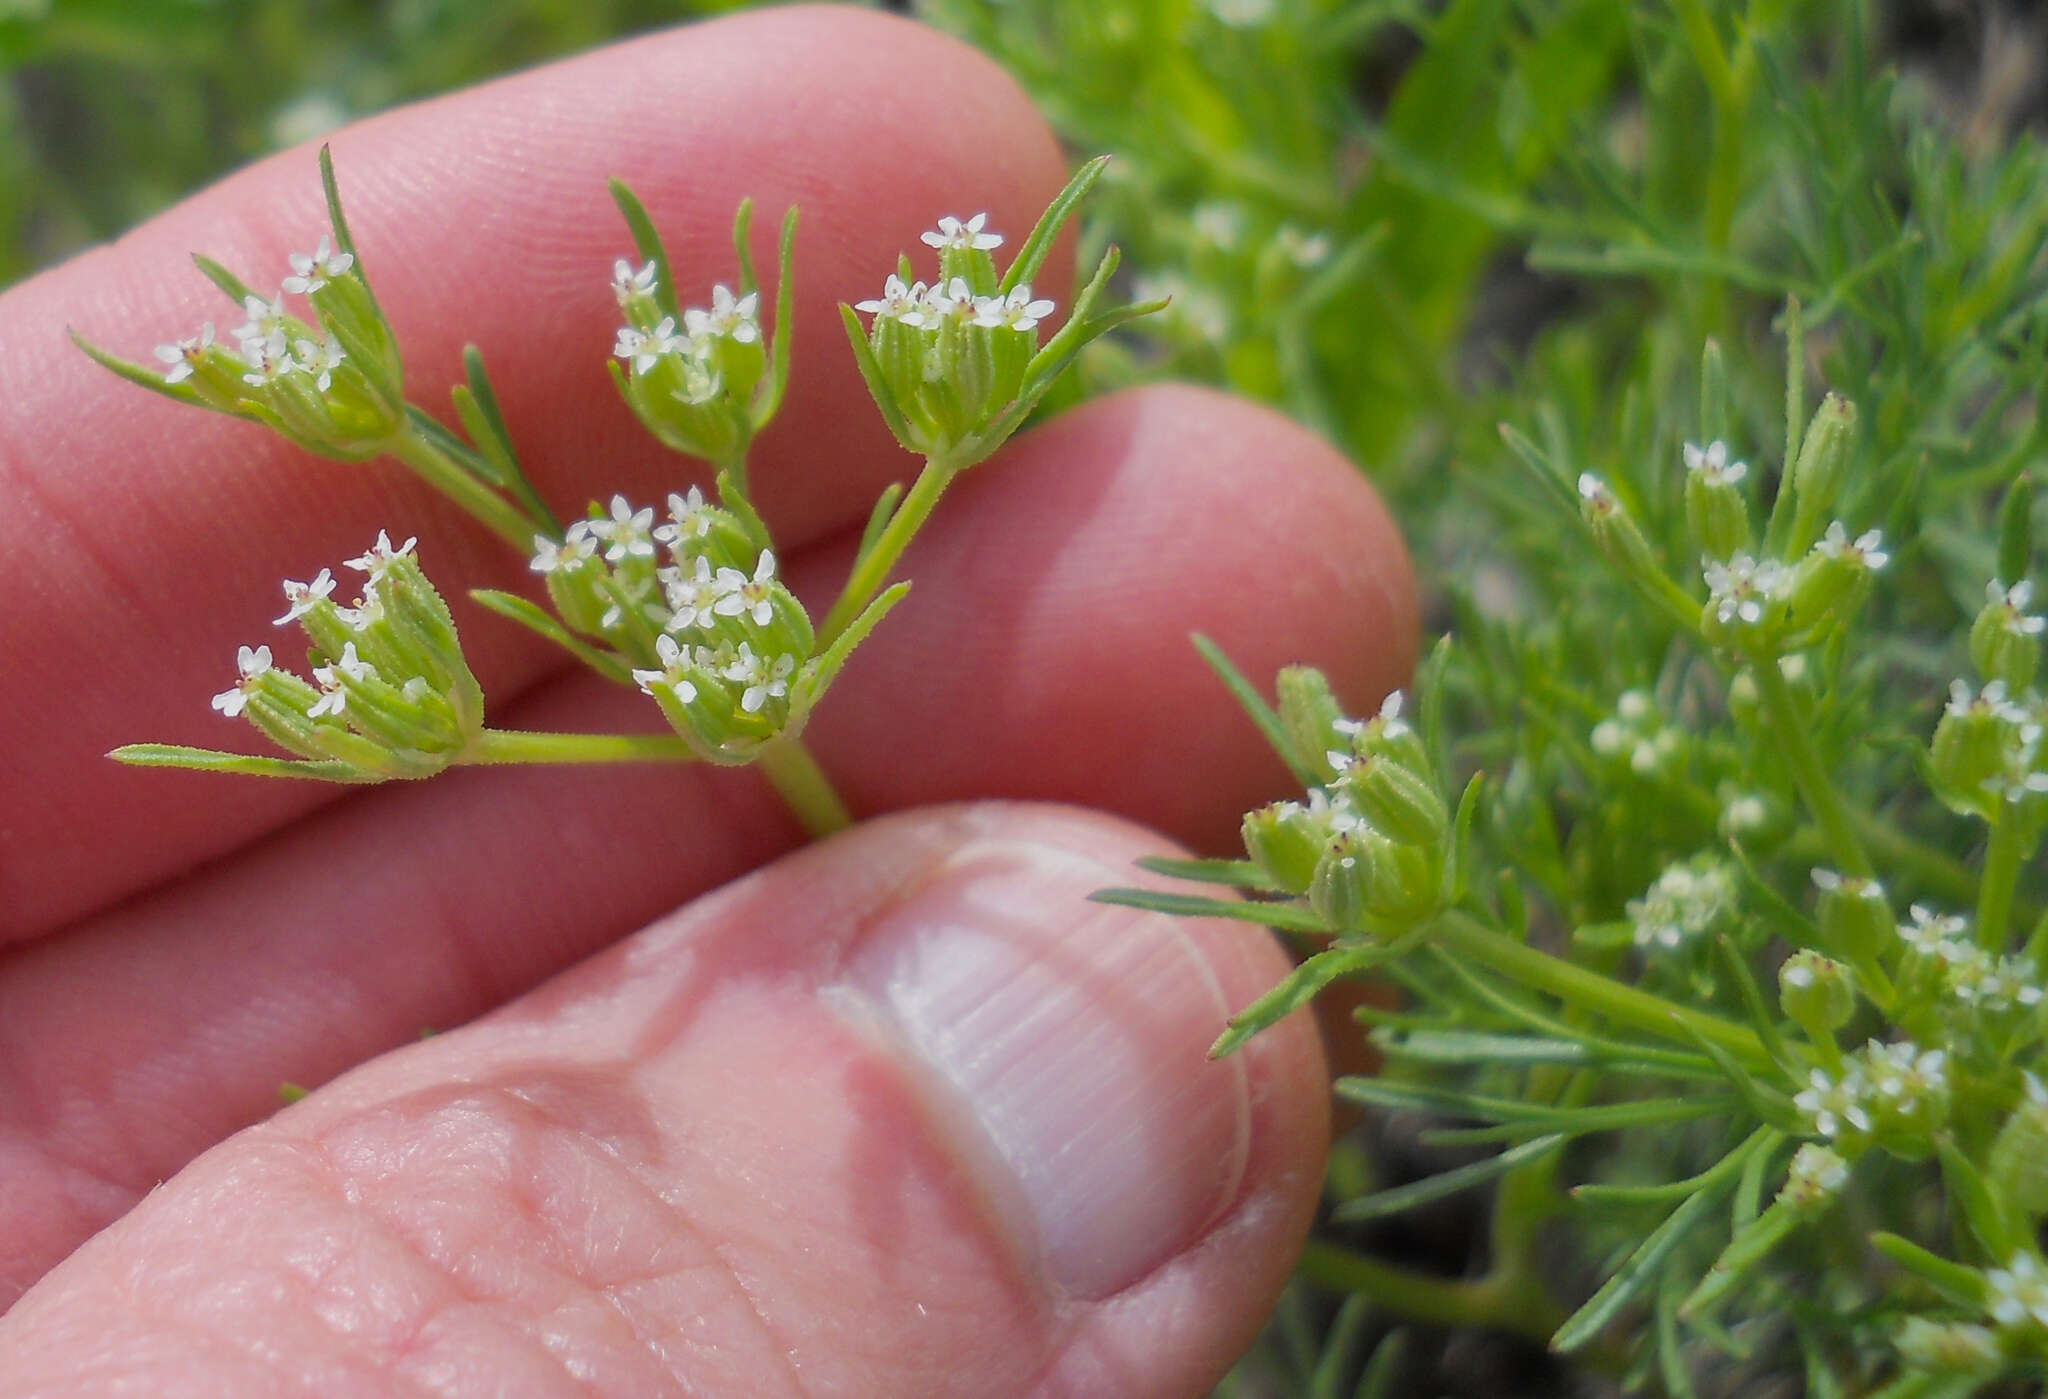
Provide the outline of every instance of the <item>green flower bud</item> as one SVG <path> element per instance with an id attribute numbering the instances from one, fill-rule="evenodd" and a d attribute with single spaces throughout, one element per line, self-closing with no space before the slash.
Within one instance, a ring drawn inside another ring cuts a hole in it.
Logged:
<path id="1" fill-rule="evenodd" d="M 2048 1089 L 2032 1073 L 2025 1075 L 2025 1094 L 2012 1110 L 1992 1144 L 1987 1163 L 1987 1176 L 2003 1197 L 2034 1218 L 2048 1213 Z"/>
<path id="2" fill-rule="evenodd" d="M 1318 817 L 1300 802 L 1284 801 L 1247 813 L 1241 831 L 1248 856 L 1285 892 L 1298 896 L 1308 892 L 1331 832 L 1327 817 Z"/>
<path id="3" fill-rule="evenodd" d="M 1876 879 L 1842 875 L 1830 869 L 1814 869 L 1811 876 L 1820 893 L 1816 917 L 1822 942 L 1850 964 L 1870 963 L 1889 950 L 1897 936 L 1897 922 L 1881 884 Z"/>
<path id="4" fill-rule="evenodd" d="M 1309 889 L 1310 906 L 1339 932 L 1361 932 L 1384 937 L 1399 936 L 1436 912 L 1441 902 L 1441 859 L 1436 853 L 1362 828 L 1339 831 L 1326 845 Z"/>
<path id="5" fill-rule="evenodd" d="M 1738 485 L 1748 470 L 1745 462 L 1728 460 L 1727 445 L 1717 440 L 1702 448 L 1687 442 L 1682 450 L 1687 471 L 1685 499 L 1688 527 L 1697 550 L 1708 559 L 1724 560 L 1750 548 L 1751 526 L 1747 503 Z"/>
<path id="6" fill-rule="evenodd" d="M 1986 585 L 1987 602 L 1974 621 L 1970 633 L 1970 649 L 1973 665 L 1987 681 L 2001 682 L 2011 694 L 2023 692 L 2032 684 L 2038 668 L 2041 636 L 2046 620 L 2023 611 L 2031 600 L 2032 583 L 2023 580 L 2008 587 L 1995 580 Z"/>
<path id="7" fill-rule="evenodd" d="M 1848 468 L 1858 415 L 1852 403 L 1829 393 L 1820 405 L 1803 436 L 1799 456 L 1790 469 L 1788 484 L 1794 502 L 1793 548 L 1802 548 L 1819 534 L 1820 524 L 1830 513 Z"/>
<path id="8" fill-rule="evenodd" d="M 1581 499 L 1581 514 L 1601 551 L 1628 577 L 1640 583 L 1663 573 L 1645 536 L 1614 493 L 1601 478 L 1587 471 L 1579 477 L 1578 488 Z"/>
<path id="9" fill-rule="evenodd" d="M 1335 776 L 1337 768 L 1330 755 L 1348 753 L 1349 741 L 1358 726 L 1347 725 L 1341 708 L 1324 674 L 1313 667 L 1294 665 L 1283 668 L 1276 677 L 1277 711 L 1281 726 L 1297 759 L 1326 783 Z"/>
<path id="10" fill-rule="evenodd" d="M 1447 837 L 1450 812 L 1430 781 L 1404 765 L 1382 755 L 1369 753 L 1346 764 L 1336 779 L 1337 788 L 1374 830 L 1398 842 L 1435 850 Z"/>
<path id="11" fill-rule="evenodd" d="M 1937 781 L 1937 795 L 1954 810 L 1989 820 L 1997 813 L 2000 797 L 1987 785 L 2002 779 L 2029 723 L 2026 713 L 2008 700 L 2005 682 L 1993 679 L 1975 694 L 1966 682 L 1958 678 L 1951 683 L 1950 698 L 1932 739 L 1930 767 Z"/>
<path id="12" fill-rule="evenodd" d="M 1810 950 L 1799 950 L 1781 965 L 1779 973 L 1780 999 L 1782 1010 L 1816 1042 L 1830 1039 L 1834 1031 L 1847 1024 L 1855 1010 L 1856 992 L 1853 975 L 1848 966 Z"/>

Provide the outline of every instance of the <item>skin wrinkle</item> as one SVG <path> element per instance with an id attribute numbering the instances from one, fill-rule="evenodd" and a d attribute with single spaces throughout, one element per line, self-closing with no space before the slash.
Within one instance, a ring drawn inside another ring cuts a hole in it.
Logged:
<path id="1" fill-rule="evenodd" d="M 496 1084 L 464 1084 L 450 1102 L 432 1109 L 439 1114 L 459 1104 L 487 1116 L 507 1133 L 546 1132 L 594 1165 L 610 1186 L 630 1189 L 694 1247 L 695 1260 L 680 1271 L 649 1272 L 593 1282 L 578 1263 L 582 1252 L 567 1237 L 562 1209 L 534 1190 L 534 1181 L 544 1174 L 552 1185 L 561 1174 L 508 1167 L 505 1180 L 488 1182 L 489 1189 L 507 1188 L 517 1205 L 514 1216 L 538 1227 L 561 1250 L 554 1258 L 526 1256 L 546 1269 L 574 1296 L 599 1299 L 627 1325 L 639 1343 L 665 1364 L 668 1360 L 656 1343 L 666 1338 L 649 1333 L 617 1302 L 617 1289 L 667 1277 L 700 1278 L 707 1264 L 717 1266 L 729 1287 L 726 1295 L 742 1304 L 760 1330 L 766 1354 L 781 1356 L 794 1397 L 809 1393 L 787 1356 L 789 1347 L 730 1257 L 689 1213 L 655 1186 L 648 1173 L 663 1163 L 655 1150 L 660 1137 L 650 1121 L 623 1137 L 615 1115 L 613 1127 L 594 1132 L 581 1106 L 591 1101 L 587 1087 L 614 1079 L 631 1082 L 632 1064 L 616 1060 L 579 1070 L 577 1086 L 565 1080 L 535 1092 L 533 1070 L 507 1069 Z M 360 1197 L 374 1220 L 431 1274 L 444 1279 L 471 1304 L 519 1309 L 517 1297 L 478 1287 L 460 1268 L 449 1266 L 421 1241 L 401 1205 L 374 1187 Z M 336 1181 L 361 1177 L 364 1165 L 337 1157 L 334 1142 L 366 1115 L 355 1114 L 311 1137 L 298 1138 L 315 1149 Z M 572 1380 L 568 1357 L 530 1335 L 534 1325 L 563 1309 L 558 1305 L 543 1313 L 523 1311 L 522 1331 Z M 412 1099 L 378 1106 L 370 1116 L 397 1116 L 417 1109 L 420 1094 Z M 616 1101 L 627 1095 L 623 1088 L 603 1096 Z M 549 1069 L 547 1078 L 560 1079 L 560 1071 Z"/>

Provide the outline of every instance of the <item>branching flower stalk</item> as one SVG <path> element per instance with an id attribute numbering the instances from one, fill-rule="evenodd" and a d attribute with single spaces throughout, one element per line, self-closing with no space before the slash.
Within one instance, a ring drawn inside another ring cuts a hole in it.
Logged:
<path id="1" fill-rule="evenodd" d="M 2044 620 L 2030 612 L 2031 490 L 2023 481 L 2008 499 L 2001 569 L 1967 631 L 1971 676 L 1958 676 L 1919 757 L 1928 792 L 1983 833 L 1974 875 L 1894 831 L 1880 814 L 1852 811 L 1818 714 L 1891 553 L 1879 529 L 1833 516 L 1860 466 L 1854 406 L 1832 394 L 1793 432 L 1763 530 L 1754 528 L 1753 474 L 1722 439 L 1682 445 L 1661 498 L 1683 502 L 1680 529 L 1698 569 L 1674 570 L 1619 491 L 1593 471 L 1572 476 L 1520 433 L 1508 444 L 1643 603 L 1695 652 L 1718 713 L 1698 705 L 1682 733 L 1643 691 L 1626 692 L 1584 738 L 1586 756 L 1652 781 L 1696 746 L 1751 747 L 1804 807 L 1804 829 L 1756 793 L 1725 797 L 1719 840 L 1668 866 L 1617 921 L 1543 926 L 1498 852 L 1511 846 L 1495 778 L 1472 773 L 1455 802 L 1440 705 L 1413 716 L 1399 692 L 1366 718 L 1346 716 L 1322 674 L 1299 666 L 1280 673 L 1271 705 L 1210 645 L 1203 650 L 1308 791 L 1244 818 L 1246 860 L 1167 864 L 1162 871 L 1240 889 L 1241 901 L 1128 889 L 1097 895 L 1108 902 L 1264 923 L 1301 940 L 1308 954 L 1288 979 L 1236 1015 L 1212 1052 L 1226 1054 L 1342 976 L 1390 975 L 1409 995 L 1401 1011 L 1360 1011 L 1393 1070 L 1338 1082 L 1338 1094 L 1370 1107 L 1424 1111 L 1451 1121 L 1441 1140 L 1502 1145 L 1498 1155 L 1416 1183 L 1338 1199 L 1336 1221 L 1368 1219 L 1495 1181 L 1497 1230 L 1526 1239 L 1540 1219 L 1644 1221 L 1609 1257 L 1607 1281 L 1566 1316 L 1527 1253 L 1504 1247 L 1485 1278 L 1449 1284 L 1318 1242 L 1309 1272 L 1420 1320 L 1543 1327 L 1554 1349 L 1601 1355 L 1624 1316 L 1656 1309 L 1658 1325 L 1634 1333 L 1725 1337 L 1775 1316 L 1785 1295 L 1811 1295 L 1814 1259 L 1861 1252 L 1852 1282 L 1833 1274 L 1834 1306 L 1869 1306 L 1889 1320 L 1863 1338 L 1888 1358 L 1849 1393 L 1968 1395 L 1993 1378 L 2048 1373 L 2048 1270 L 2036 1234 L 2048 1207 L 2048 939 L 2037 920 L 2016 948 L 2011 915 L 2048 821 L 2048 700 L 2034 687 Z M 1662 1181 L 1588 1179 L 1562 1195 L 1555 1183 L 1568 1142 L 1649 1128 L 1687 1143 L 1705 1164 Z M 1717 421 L 1718 350 L 1702 364 L 1703 420 Z M 1454 655 L 1446 639 L 1418 682 L 1427 702 Z M 1788 404 L 1800 400 L 1796 307 Z M 1964 892 L 1975 918 L 1932 902 Z M 1888 883 L 1921 893 L 1902 914 Z M 1919 1191 L 1945 1202 L 1933 1215 L 1912 1205 Z"/>
<path id="2" fill-rule="evenodd" d="M 544 585 L 550 609 L 512 592 L 477 590 L 476 602 L 533 630 L 606 679 L 645 693 L 668 723 L 667 734 L 556 734 L 492 729 L 446 603 L 421 570 L 412 537 L 395 546 L 387 532 L 348 568 L 364 575 L 360 595 L 344 605 L 333 569 L 284 585 L 286 610 L 276 623 L 303 631 L 310 680 L 284 666 L 268 645 L 240 648 L 235 684 L 212 701 L 222 716 L 249 722 L 291 758 L 155 744 L 126 745 L 111 756 L 131 764 L 359 783 L 432 776 L 453 766 L 684 761 L 758 766 L 814 836 L 846 827 L 854 818 L 800 735 L 853 652 L 910 588 L 889 579 L 950 481 L 988 457 L 1022 425 L 1084 345 L 1157 304 L 1096 309 L 1117 260 L 1111 248 L 1056 333 L 1040 344 L 1040 328 L 1059 308 L 1029 285 L 1104 163 L 1087 164 L 1050 206 L 1004 271 L 991 256 L 1005 242 L 982 215 L 943 218 L 922 240 L 939 258 L 934 282 L 913 281 L 910 258 L 901 258 L 863 333 L 854 307 L 841 307 L 864 376 L 891 431 L 926 463 L 907 495 L 893 485 L 879 501 L 848 581 L 818 627 L 780 577 L 780 555 L 749 494 L 749 450 L 781 408 L 791 367 L 793 209 L 782 222 L 771 315 L 751 258 L 749 203 L 734 218 L 736 285 L 714 284 L 704 306 L 682 306 L 668 255 L 649 213 L 622 183 L 611 188 L 637 252 L 614 263 L 611 290 L 622 317 L 608 365 L 622 398 L 653 437 L 710 468 L 711 491 L 692 483 L 668 495 L 665 516 L 616 494 L 565 526 L 525 474 L 477 348 L 451 396 L 460 435 L 406 398 L 402 360 L 344 215 L 329 155 L 319 162 L 332 226 L 267 297 L 204 256 L 198 267 L 238 305 L 244 320 L 223 339 L 213 326 L 154 351 L 160 371 L 73 339 L 114 373 L 180 402 L 260 422 L 310 453 L 353 464 L 387 456 L 405 465 L 517 550 Z"/>

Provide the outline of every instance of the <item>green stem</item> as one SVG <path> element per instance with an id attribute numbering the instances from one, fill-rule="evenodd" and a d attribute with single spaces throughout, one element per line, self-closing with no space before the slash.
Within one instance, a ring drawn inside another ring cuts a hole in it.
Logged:
<path id="1" fill-rule="evenodd" d="M 1976 911 L 1976 935 L 1980 946 L 1995 953 L 2002 950 L 2020 870 L 2026 855 L 2023 817 L 2015 803 L 2005 800 L 1992 827 L 1982 874 Z"/>
<path id="2" fill-rule="evenodd" d="M 959 469 L 930 457 L 879 537 L 857 562 L 844 589 L 818 630 L 818 650 L 823 651 L 848 627 L 886 583 L 898 560 L 927 518 Z"/>
<path id="3" fill-rule="evenodd" d="M 1525 1278 L 1511 1282 L 1496 1272 L 1475 1280 L 1452 1280 L 1419 1273 L 1313 1238 L 1304 1250 L 1299 1265 L 1300 1274 L 1323 1286 L 1365 1296 L 1414 1321 L 1443 1326 L 1477 1326 L 1509 1329 L 1541 1343 L 1546 1342 L 1564 1318 Z"/>
<path id="4" fill-rule="evenodd" d="M 1635 1026 L 1672 1039 L 1688 1041 L 1680 1025 L 1736 1057 L 1767 1065 L 1772 1060 L 1754 1031 L 1733 1021 L 1686 1007 L 1537 950 L 1483 925 L 1470 915 L 1453 909 L 1437 918 L 1429 934 L 1442 947 L 1502 974 L 1512 982 L 1545 992 L 1616 1023 Z"/>
<path id="5" fill-rule="evenodd" d="M 1751 668 L 1772 731 L 1795 784 L 1825 836 L 1831 855 L 1845 874 L 1871 879 L 1875 873 L 1843 804 L 1818 757 L 1792 695 L 1774 657 L 1760 657 Z"/>
<path id="6" fill-rule="evenodd" d="M 776 740 L 761 748 L 758 764 L 809 834 L 816 839 L 826 837 L 853 825 L 853 817 L 820 765 L 798 738 L 789 737 Z"/>
<path id="7" fill-rule="evenodd" d="M 394 435 L 386 444 L 385 451 L 414 470 L 424 480 L 478 519 L 523 557 L 532 555 L 534 535 L 551 532 L 544 526 L 539 525 L 493 489 L 457 465 L 410 427 Z"/>
<path id="8" fill-rule="evenodd" d="M 681 738 L 666 734 L 595 734 L 486 730 L 481 734 L 466 761 L 478 765 L 633 762 L 654 761 L 693 761 L 697 756 Z"/>

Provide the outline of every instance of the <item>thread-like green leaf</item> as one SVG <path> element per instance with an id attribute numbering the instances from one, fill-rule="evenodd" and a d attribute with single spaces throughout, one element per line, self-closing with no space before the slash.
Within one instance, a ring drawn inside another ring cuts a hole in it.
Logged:
<path id="1" fill-rule="evenodd" d="M 125 745 L 109 752 L 108 757 L 131 766 L 355 783 L 370 783 L 382 780 L 343 762 L 331 760 L 294 760 L 217 751 L 179 745 L 142 743 Z"/>
<path id="2" fill-rule="evenodd" d="M 1004 296 L 1015 287 L 1034 278 L 1048 255 L 1061 229 L 1100 177 L 1111 157 L 1098 156 L 1082 165 L 1046 209 L 1022 245 L 999 285 L 998 292 Z"/>
<path id="3" fill-rule="evenodd" d="M 1356 1223 L 1402 1212 L 1490 1181 L 1557 1148 L 1568 1139 L 1562 1135 L 1546 1135 L 1520 1143 L 1490 1157 L 1424 1179 L 1339 1203 L 1331 1213 L 1337 1222 Z"/>

